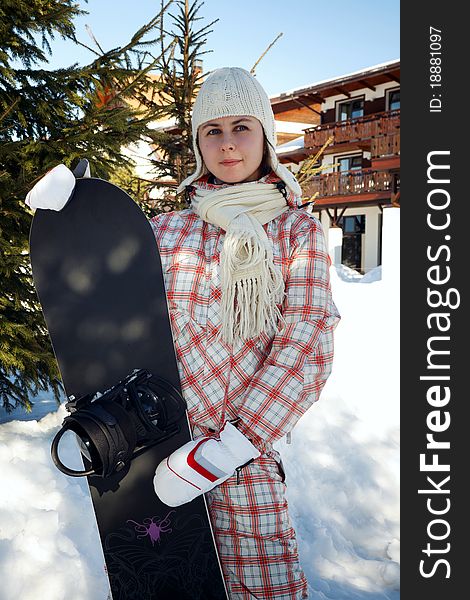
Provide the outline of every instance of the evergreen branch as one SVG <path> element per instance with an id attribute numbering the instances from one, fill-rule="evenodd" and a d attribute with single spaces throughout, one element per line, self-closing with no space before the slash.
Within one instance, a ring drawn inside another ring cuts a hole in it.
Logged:
<path id="1" fill-rule="evenodd" d="M 14 108 L 18 105 L 20 101 L 20 96 L 13 101 L 13 104 L 6 109 L 3 114 L 0 115 L 0 122 L 11 112 L 12 112 Z"/>
<path id="2" fill-rule="evenodd" d="M 89 35 L 92 40 L 96 45 L 100 51 L 102 55 L 106 53 L 104 51 L 98 42 L 91 29 L 88 24 L 85 24 L 85 28 Z"/>

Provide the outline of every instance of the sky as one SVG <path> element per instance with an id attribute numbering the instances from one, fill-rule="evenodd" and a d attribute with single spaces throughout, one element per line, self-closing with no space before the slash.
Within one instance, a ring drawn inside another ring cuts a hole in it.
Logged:
<path id="1" fill-rule="evenodd" d="M 399 310 L 389 311 L 384 319 L 383 305 L 400 306 L 399 254 L 395 245 L 399 235 L 399 208 L 384 209 L 383 265 L 363 275 L 339 265 L 330 269 L 333 297 L 342 317 L 335 331 L 335 353 L 332 373 L 318 401 L 301 418 L 293 431 L 291 445 L 282 440 L 274 445 L 280 451 L 286 472 L 287 496 L 290 515 L 297 533 L 300 559 L 309 583 L 311 600 L 399 600 L 400 531 L 399 526 L 399 375 L 396 364 L 382 357 L 399 355 Z M 43 394 L 43 403 L 37 403 L 30 421 L 14 420 L 0 424 L 0 571 L 0 600 L 39 600 L 106 600 L 108 587 L 101 549 L 86 482 L 79 478 L 66 477 L 55 468 L 50 457 L 50 443 L 66 414 L 64 404 L 58 409 L 49 397 L 49 413 L 40 420 L 46 399 Z M 77 445 L 65 435 L 60 457 L 69 467 L 80 469 Z"/>
<path id="2" fill-rule="evenodd" d="M 311 0 L 204 0 L 198 14 L 202 19 L 198 24 L 202 26 L 218 18 L 207 38 L 206 49 L 214 51 L 203 57 L 205 71 L 225 66 L 239 66 L 249 70 L 280 32 L 284 34 L 256 67 L 257 77 L 270 96 L 309 85 L 328 78 L 333 78 L 371 66 L 400 58 L 399 0 L 360 0 L 353 2 L 346 0 L 318 3 Z M 104 51 L 125 44 L 139 28 L 150 20 L 160 10 L 160 0 L 81 0 L 77 3 L 90 13 L 76 19 L 76 33 L 79 40 L 88 45 L 93 44 L 84 24 L 89 26 Z M 58 38 L 52 45 L 53 54 L 49 64 L 53 68 L 68 66 L 76 61 L 85 64 L 92 60 L 93 53 Z"/>

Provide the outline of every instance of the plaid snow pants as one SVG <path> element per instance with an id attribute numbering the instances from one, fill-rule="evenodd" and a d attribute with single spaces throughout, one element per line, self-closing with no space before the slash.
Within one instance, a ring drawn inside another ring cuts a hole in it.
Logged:
<path id="1" fill-rule="evenodd" d="M 299 563 L 296 537 L 289 518 L 282 472 L 277 461 L 272 456 L 264 455 L 240 471 L 239 484 L 235 475 L 206 495 L 213 528 L 227 586 L 231 600 L 289 600 L 307 598 L 307 582 Z"/>

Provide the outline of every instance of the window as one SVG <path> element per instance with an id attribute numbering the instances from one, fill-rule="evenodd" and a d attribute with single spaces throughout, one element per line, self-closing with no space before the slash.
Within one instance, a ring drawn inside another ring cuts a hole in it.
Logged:
<path id="1" fill-rule="evenodd" d="M 343 217 L 338 220 L 338 225 L 343 229 L 342 264 L 359 271 L 362 272 L 362 253 L 363 237 L 365 233 L 365 215 L 356 215 Z"/>
<path id="2" fill-rule="evenodd" d="M 343 235 L 355 235 L 365 233 L 365 215 L 357 215 L 353 216 L 347 216 L 342 218 L 338 220 L 338 224 L 343 230 Z"/>
<path id="3" fill-rule="evenodd" d="M 345 102 L 341 102 L 338 107 L 338 113 L 337 120 L 340 121 L 362 117 L 364 114 L 364 99 L 355 99 Z"/>
<path id="4" fill-rule="evenodd" d="M 341 172 L 360 169 L 362 168 L 362 155 L 356 155 L 354 156 L 347 156 L 339 157 L 334 160 L 335 163 L 339 163 L 337 170 Z"/>
<path id="5" fill-rule="evenodd" d="M 396 110 L 400 109 L 400 89 L 396 89 L 398 90 L 393 90 L 389 92 L 388 98 L 388 102 L 389 106 L 388 110 L 393 111 L 391 110 Z"/>

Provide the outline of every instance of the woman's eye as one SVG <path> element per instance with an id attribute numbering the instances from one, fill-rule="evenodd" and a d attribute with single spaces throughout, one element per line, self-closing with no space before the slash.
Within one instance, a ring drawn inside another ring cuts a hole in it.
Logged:
<path id="1" fill-rule="evenodd" d="M 217 135 L 221 133 L 221 130 L 218 128 L 214 128 L 207 131 L 206 135 L 211 136 Z M 248 130 L 248 126 L 241 124 L 236 126 L 235 125 L 234 131 L 243 131 Z"/>

